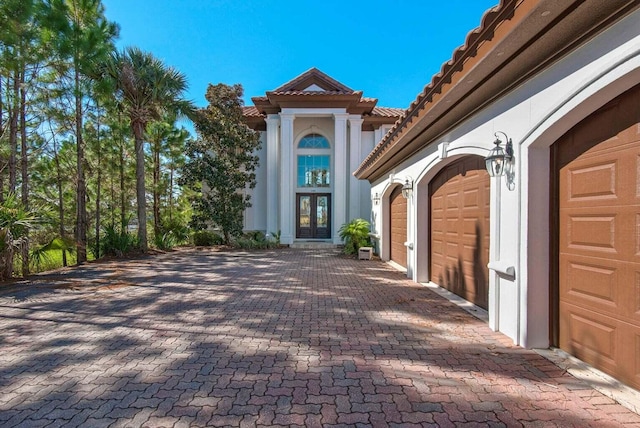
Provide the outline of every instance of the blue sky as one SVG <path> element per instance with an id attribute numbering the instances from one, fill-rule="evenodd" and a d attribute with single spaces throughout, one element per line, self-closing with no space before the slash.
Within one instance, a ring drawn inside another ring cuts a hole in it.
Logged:
<path id="1" fill-rule="evenodd" d="M 201 107 L 205 105 L 204 95 L 208 83 L 243 84 L 247 105 L 253 96 L 261 96 L 312 67 L 316 67 L 354 90 L 364 90 L 364 96 L 378 98 L 378 106 L 407 108 L 457 47 L 464 43 L 468 32 L 480 25 L 484 11 L 497 4 L 499 0 L 467 0 L 363 1 L 341 0 L 294 1 L 192 0 L 103 0 L 107 18 L 120 24 L 119 47 L 136 46 L 153 54 L 186 75 L 190 85 L 188 97 Z"/>

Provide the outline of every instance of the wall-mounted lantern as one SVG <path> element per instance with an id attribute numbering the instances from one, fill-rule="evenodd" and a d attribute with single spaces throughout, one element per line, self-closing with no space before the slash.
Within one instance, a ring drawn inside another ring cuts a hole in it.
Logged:
<path id="1" fill-rule="evenodd" d="M 411 178 L 406 178 L 405 183 L 402 187 L 402 196 L 406 199 L 410 199 L 412 195 L 413 191 L 413 185 L 412 180 L 409 179 Z"/>
<path id="2" fill-rule="evenodd" d="M 497 177 L 506 176 L 507 185 L 510 190 L 513 190 L 514 168 L 514 156 L 512 140 L 503 132 L 499 131 L 494 134 L 496 138 L 494 142 L 495 146 L 485 158 L 486 166 L 487 171 L 491 177 Z M 502 134 L 504 137 L 505 143 L 504 150 L 501 144 L 503 143 L 498 134 Z"/>
<path id="3" fill-rule="evenodd" d="M 376 206 L 380 204 L 380 201 L 381 199 L 378 193 L 376 192 L 372 199 L 374 205 L 376 205 Z"/>

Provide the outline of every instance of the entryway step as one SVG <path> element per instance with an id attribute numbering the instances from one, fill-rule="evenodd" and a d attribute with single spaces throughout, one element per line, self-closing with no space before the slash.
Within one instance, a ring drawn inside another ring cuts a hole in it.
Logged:
<path id="1" fill-rule="evenodd" d="M 329 250 L 330 249 L 334 250 L 338 248 L 338 245 L 334 244 L 330 242 L 306 241 L 296 241 L 290 245 L 290 248 L 303 249 L 325 249 Z"/>

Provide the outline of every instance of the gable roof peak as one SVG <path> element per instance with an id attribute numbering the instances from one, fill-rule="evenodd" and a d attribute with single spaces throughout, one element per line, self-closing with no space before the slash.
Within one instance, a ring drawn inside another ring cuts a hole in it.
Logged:
<path id="1" fill-rule="evenodd" d="M 281 92 L 305 91 L 310 87 L 314 87 L 313 91 L 318 91 L 318 88 L 326 92 L 343 93 L 353 93 L 355 91 L 314 67 L 313 67 L 270 92 L 276 93 Z"/>

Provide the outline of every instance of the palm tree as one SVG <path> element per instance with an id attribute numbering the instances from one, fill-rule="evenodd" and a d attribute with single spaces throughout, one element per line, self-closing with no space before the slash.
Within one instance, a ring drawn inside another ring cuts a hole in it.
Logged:
<path id="1" fill-rule="evenodd" d="M 138 226 L 138 238 L 144 252 L 148 249 L 147 236 L 144 142 L 147 125 L 152 121 L 161 119 L 165 113 L 170 112 L 179 116 L 191 116 L 195 109 L 192 103 L 182 97 L 187 88 L 187 82 L 185 76 L 174 68 L 166 66 L 163 62 L 152 55 L 135 47 L 129 47 L 120 52 L 116 51 L 110 57 L 103 70 L 104 77 L 110 79 L 118 103 L 129 119 L 134 137 L 136 157 L 136 191 Z"/>
<path id="2" fill-rule="evenodd" d="M 36 222 L 36 214 L 37 210 L 33 211 L 28 210 L 21 201 L 14 193 L 9 193 L 0 205 L 0 281 L 9 280 L 12 276 L 14 265 L 14 255 L 16 250 L 20 250 L 27 244 L 28 236 L 28 231 Z M 29 263 L 28 259 L 23 256 L 22 263 L 24 273 L 24 265 Z"/>

